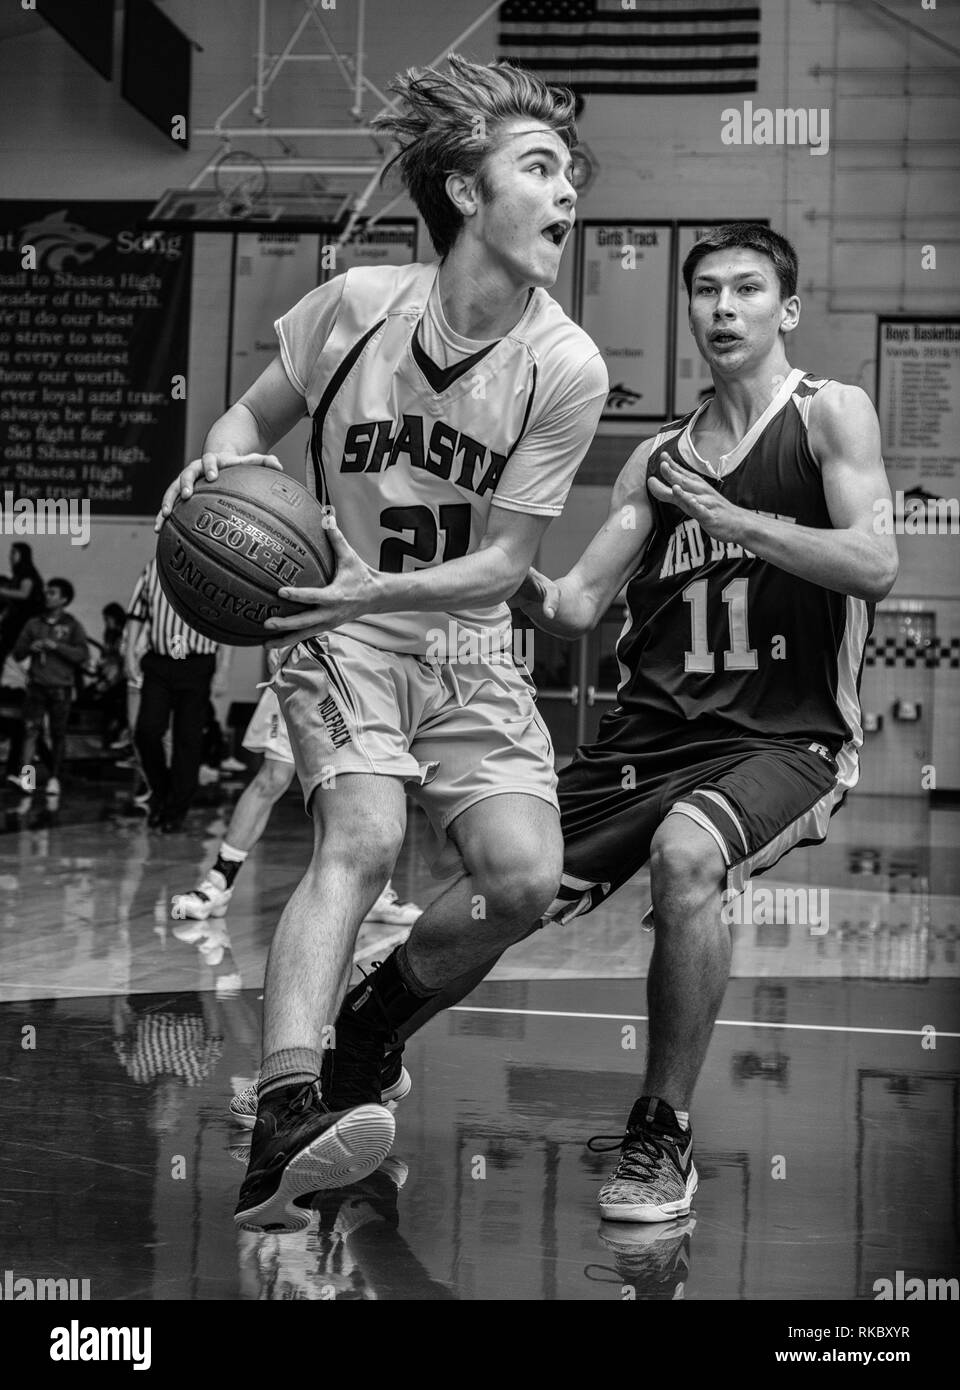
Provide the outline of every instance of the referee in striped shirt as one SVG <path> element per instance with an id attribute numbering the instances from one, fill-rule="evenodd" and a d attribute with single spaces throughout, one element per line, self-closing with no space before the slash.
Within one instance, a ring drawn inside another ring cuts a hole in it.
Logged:
<path id="1" fill-rule="evenodd" d="M 174 612 L 161 591 L 154 558 L 140 575 L 130 601 L 124 641 L 124 657 L 128 686 L 140 691 L 139 708 L 134 727 L 134 741 L 150 792 L 149 825 L 168 833 L 180 830 L 198 784 L 203 738 L 214 677 L 227 649 L 197 633 Z M 162 742 L 172 716 L 172 755 L 168 768 Z"/>

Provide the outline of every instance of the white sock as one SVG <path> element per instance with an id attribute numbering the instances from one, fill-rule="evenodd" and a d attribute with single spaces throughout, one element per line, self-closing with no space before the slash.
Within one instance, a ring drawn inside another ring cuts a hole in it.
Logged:
<path id="1" fill-rule="evenodd" d="M 675 1110 L 674 1113 L 680 1128 L 685 1131 L 689 1129 L 689 1112 L 685 1111 Z"/>
<path id="2" fill-rule="evenodd" d="M 219 856 L 226 861 L 243 863 L 248 856 L 249 852 L 236 849 L 224 842 L 222 842 L 219 852 Z"/>

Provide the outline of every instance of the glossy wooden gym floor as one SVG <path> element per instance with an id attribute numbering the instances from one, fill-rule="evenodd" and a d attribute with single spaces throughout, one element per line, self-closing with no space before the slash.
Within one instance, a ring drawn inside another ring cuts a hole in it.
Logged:
<path id="1" fill-rule="evenodd" d="M 229 1121 L 227 1101 L 258 1067 L 260 991 L 270 932 L 309 851 L 309 826 L 291 792 L 242 872 L 228 918 L 201 931 L 168 920 L 169 895 L 193 885 L 223 833 L 230 807 L 192 813 L 190 834 L 161 837 L 119 810 L 110 787 L 76 783 L 57 813 L 10 799 L 0 845 L 0 1093 L 6 1157 L 0 1173 L 0 1246 L 3 1268 L 19 1276 L 89 1278 L 92 1298 L 114 1299 L 873 1299 L 876 1279 L 956 1277 L 958 1262 L 960 810 L 931 810 L 925 800 L 854 797 L 834 820 L 828 846 L 794 852 L 763 885 L 829 890 L 828 931 L 753 922 L 736 929 L 733 973 L 692 1112 L 700 1187 L 690 1219 L 670 1226 L 600 1228 L 594 1194 L 611 1161 L 584 1148 L 590 1135 L 619 1133 L 636 1088 L 645 1040 L 644 976 L 652 938 L 637 927 L 649 897 L 643 876 L 590 918 L 531 938 L 460 1008 L 434 1021 L 407 1049 L 415 1090 L 399 1110 L 396 1151 L 372 1184 L 325 1195 L 308 1232 L 289 1237 L 236 1233 L 231 1219 L 249 1135 Z M 416 853 L 423 826 L 413 819 L 394 882 L 401 894 L 426 903 L 435 890 Z M 358 950 L 367 962 L 387 948 L 396 930 L 365 927 Z"/>

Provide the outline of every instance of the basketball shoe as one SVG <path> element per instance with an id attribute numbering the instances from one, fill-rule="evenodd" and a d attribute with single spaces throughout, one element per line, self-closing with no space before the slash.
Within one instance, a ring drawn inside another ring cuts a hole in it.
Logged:
<path id="1" fill-rule="evenodd" d="M 252 1139 L 249 1165 L 233 1219 L 240 1228 L 273 1231 L 305 1230 L 312 1218 L 311 1209 L 298 1204 L 298 1200 L 318 1191 L 346 1186 L 368 1177 L 388 1154 L 396 1134 L 392 1114 L 380 1105 L 361 1106 L 341 1111 L 330 1110 L 320 1099 L 317 1084 L 309 1083 L 275 1090 L 261 1100 Z"/>
<path id="2" fill-rule="evenodd" d="M 226 886 L 226 880 L 218 870 L 212 869 L 197 888 L 187 893 L 175 895 L 171 903 L 171 918 L 178 921 L 189 920 L 204 921 L 211 917 L 222 917 L 226 914 L 234 889 Z"/>
<path id="3" fill-rule="evenodd" d="M 388 1055 L 381 1074 L 380 1104 L 393 1111 L 399 1101 L 405 1098 L 412 1088 L 412 1081 L 401 1061 L 401 1052 Z M 256 1119 L 258 1095 L 257 1088 L 254 1084 L 244 1088 L 235 1095 L 228 1106 L 231 1118 L 245 1127 L 252 1128 Z"/>
<path id="4" fill-rule="evenodd" d="M 402 1064 L 403 1049 L 397 1040 L 397 1030 L 423 1006 L 424 1000 L 410 992 L 400 974 L 395 950 L 383 963 L 373 962 L 371 971 L 346 994 L 335 1024 L 335 1047 L 323 1055 L 329 1069 L 323 1079 L 324 1092 L 336 1108 L 369 1103 L 384 1091 L 403 1086 L 394 1098 L 401 1099 L 411 1088 L 409 1076 Z"/>
<path id="5" fill-rule="evenodd" d="M 681 1130 L 673 1109 L 657 1097 L 646 1096 L 638 1100 L 632 1108 L 624 1137 L 596 1136 L 587 1143 L 592 1152 L 605 1152 L 619 1147 L 621 1155 L 617 1168 L 599 1191 L 600 1216 L 607 1221 L 641 1222 L 656 1223 L 687 1216 L 698 1185 L 698 1176 L 692 1160 L 693 1145 L 692 1132 Z"/>
<path id="6" fill-rule="evenodd" d="M 325 1102 L 336 1112 L 353 1106 L 373 1104 L 387 1105 L 405 1098 L 412 1086 L 410 1076 L 402 1064 L 402 1048 L 395 1046 L 396 1030 L 424 1002 L 408 992 L 400 977 L 392 954 L 382 965 L 374 961 L 372 971 L 347 993 L 336 1021 L 335 1046 L 324 1050 L 321 1086 Z M 256 1114 L 256 1089 L 248 1088 L 232 1099 L 229 1107 L 231 1116 L 240 1123 L 249 1125 L 251 1113 Z"/>

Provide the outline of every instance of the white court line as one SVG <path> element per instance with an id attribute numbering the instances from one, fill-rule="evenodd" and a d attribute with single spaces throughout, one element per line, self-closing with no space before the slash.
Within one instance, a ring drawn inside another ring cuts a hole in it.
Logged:
<path id="1" fill-rule="evenodd" d="M 753 1020 L 717 1020 L 716 1026 L 757 1027 L 787 1030 L 820 1031 L 863 1034 L 875 1034 L 920 1037 L 926 1036 L 921 1030 L 867 1028 L 833 1025 L 813 1025 L 765 1022 Z M 449 1011 L 485 1013 L 614 1021 L 623 1022 L 648 1021 L 648 1016 L 641 1016 L 501 1008 L 453 1005 Z M 936 1030 L 936 1038 L 960 1039 L 960 1033 Z"/>

